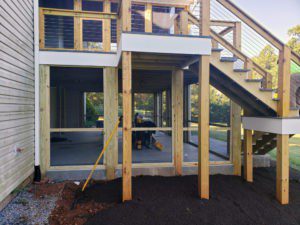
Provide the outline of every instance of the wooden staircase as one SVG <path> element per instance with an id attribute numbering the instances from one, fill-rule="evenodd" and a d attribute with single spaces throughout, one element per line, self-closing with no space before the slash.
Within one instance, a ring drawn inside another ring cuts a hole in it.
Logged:
<path id="1" fill-rule="evenodd" d="M 235 57 L 221 57 L 222 49 L 212 49 L 212 54 L 210 58 L 210 84 L 230 98 L 232 100 L 238 104 L 244 109 L 251 113 L 252 116 L 276 117 L 278 100 L 273 98 L 273 90 L 271 89 L 262 88 L 263 79 L 248 79 L 248 73 L 252 71 L 244 68 L 240 69 L 234 69 L 234 64 L 238 59 Z M 264 155 L 276 147 L 276 136 L 275 134 L 259 132 L 254 132 L 253 137 L 253 153 L 255 154 Z M 197 62 L 189 66 L 189 71 L 196 75 L 198 74 L 199 63 Z M 290 117 L 299 117 L 299 109 L 290 109 Z"/>

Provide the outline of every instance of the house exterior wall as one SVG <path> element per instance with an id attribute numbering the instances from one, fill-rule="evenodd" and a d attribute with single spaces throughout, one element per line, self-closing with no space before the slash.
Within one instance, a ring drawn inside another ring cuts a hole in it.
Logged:
<path id="1" fill-rule="evenodd" d="M 0 0 L 0 202 L 4 200 L 9 194 L 34 172 L 34 23 L 34 19 L 33 0 Z"/>

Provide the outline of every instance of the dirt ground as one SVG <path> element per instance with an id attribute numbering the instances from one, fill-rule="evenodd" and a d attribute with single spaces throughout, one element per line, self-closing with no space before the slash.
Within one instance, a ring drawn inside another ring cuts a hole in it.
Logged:
<path id="1" fill-rule="evenodd" d="M 92 225 L 96 224 L 123 225 L 150 225 L 154 224 L 159 225 L 179 225 L 192 224 L 217 225 L 270 224 L 274 225 L 279 224 L 300 224 L 300 173 L 291 172 L 290 195 L 291 204 L 282 207 L 275 199 L 275 168 L 270 168 L 266 169 L 256 169 L 254 175 L 254 184 L 245 183 L 240 177 L 217 175 L 210 178 L 210 200 L 200 200 L 197 196 L 197 176 L 173 177 L 153 177 L 145 176 L 133 178 L 133 201 L 121 203 L 121 179 L 109 182 L 92 183 L 84 193 L 81 192 L 80 187 L 73 183 L 65 183 L 63 189 L 61 197 L 57 202 L 56 207 L 52 212 L 48 222 L 53 225 L 60 224 L 68 225 L 69 224 L 75 225 L 87 224 Z M 41 195 L 48 191 L 40 191 Z"/>

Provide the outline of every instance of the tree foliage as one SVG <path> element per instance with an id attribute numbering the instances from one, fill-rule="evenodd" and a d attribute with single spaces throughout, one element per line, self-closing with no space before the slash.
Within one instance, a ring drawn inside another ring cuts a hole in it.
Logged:
<path id="1" fill-rule="evenodd" d="M 294 27 L 290 29 L 289 28 L 288 34 L 290 38 L 290 39 L 287 44 L 289 46 L 297 53 L 300 54 L 300 25 L 298 25 Z"/>

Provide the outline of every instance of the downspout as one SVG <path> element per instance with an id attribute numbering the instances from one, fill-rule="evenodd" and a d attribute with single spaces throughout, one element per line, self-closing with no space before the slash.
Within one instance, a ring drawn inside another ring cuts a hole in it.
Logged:
<path id="1" fill-rule="evenodd" d="M 40 129 L 40 120 L 39 107 L 40 109 L 39 100 L 39 48 L 39 5 L 38 0 L 34 0 L 34 61 L 35 59 L 34 64 L 35 71 L 34 69 L 35 77 L 35 140 L 35 170 L 34 179 L 35 181 L 39 181 L 41 180 L 40 161 L 40 142 L 39 144 L 40 137 L 39 133 Z"/>

